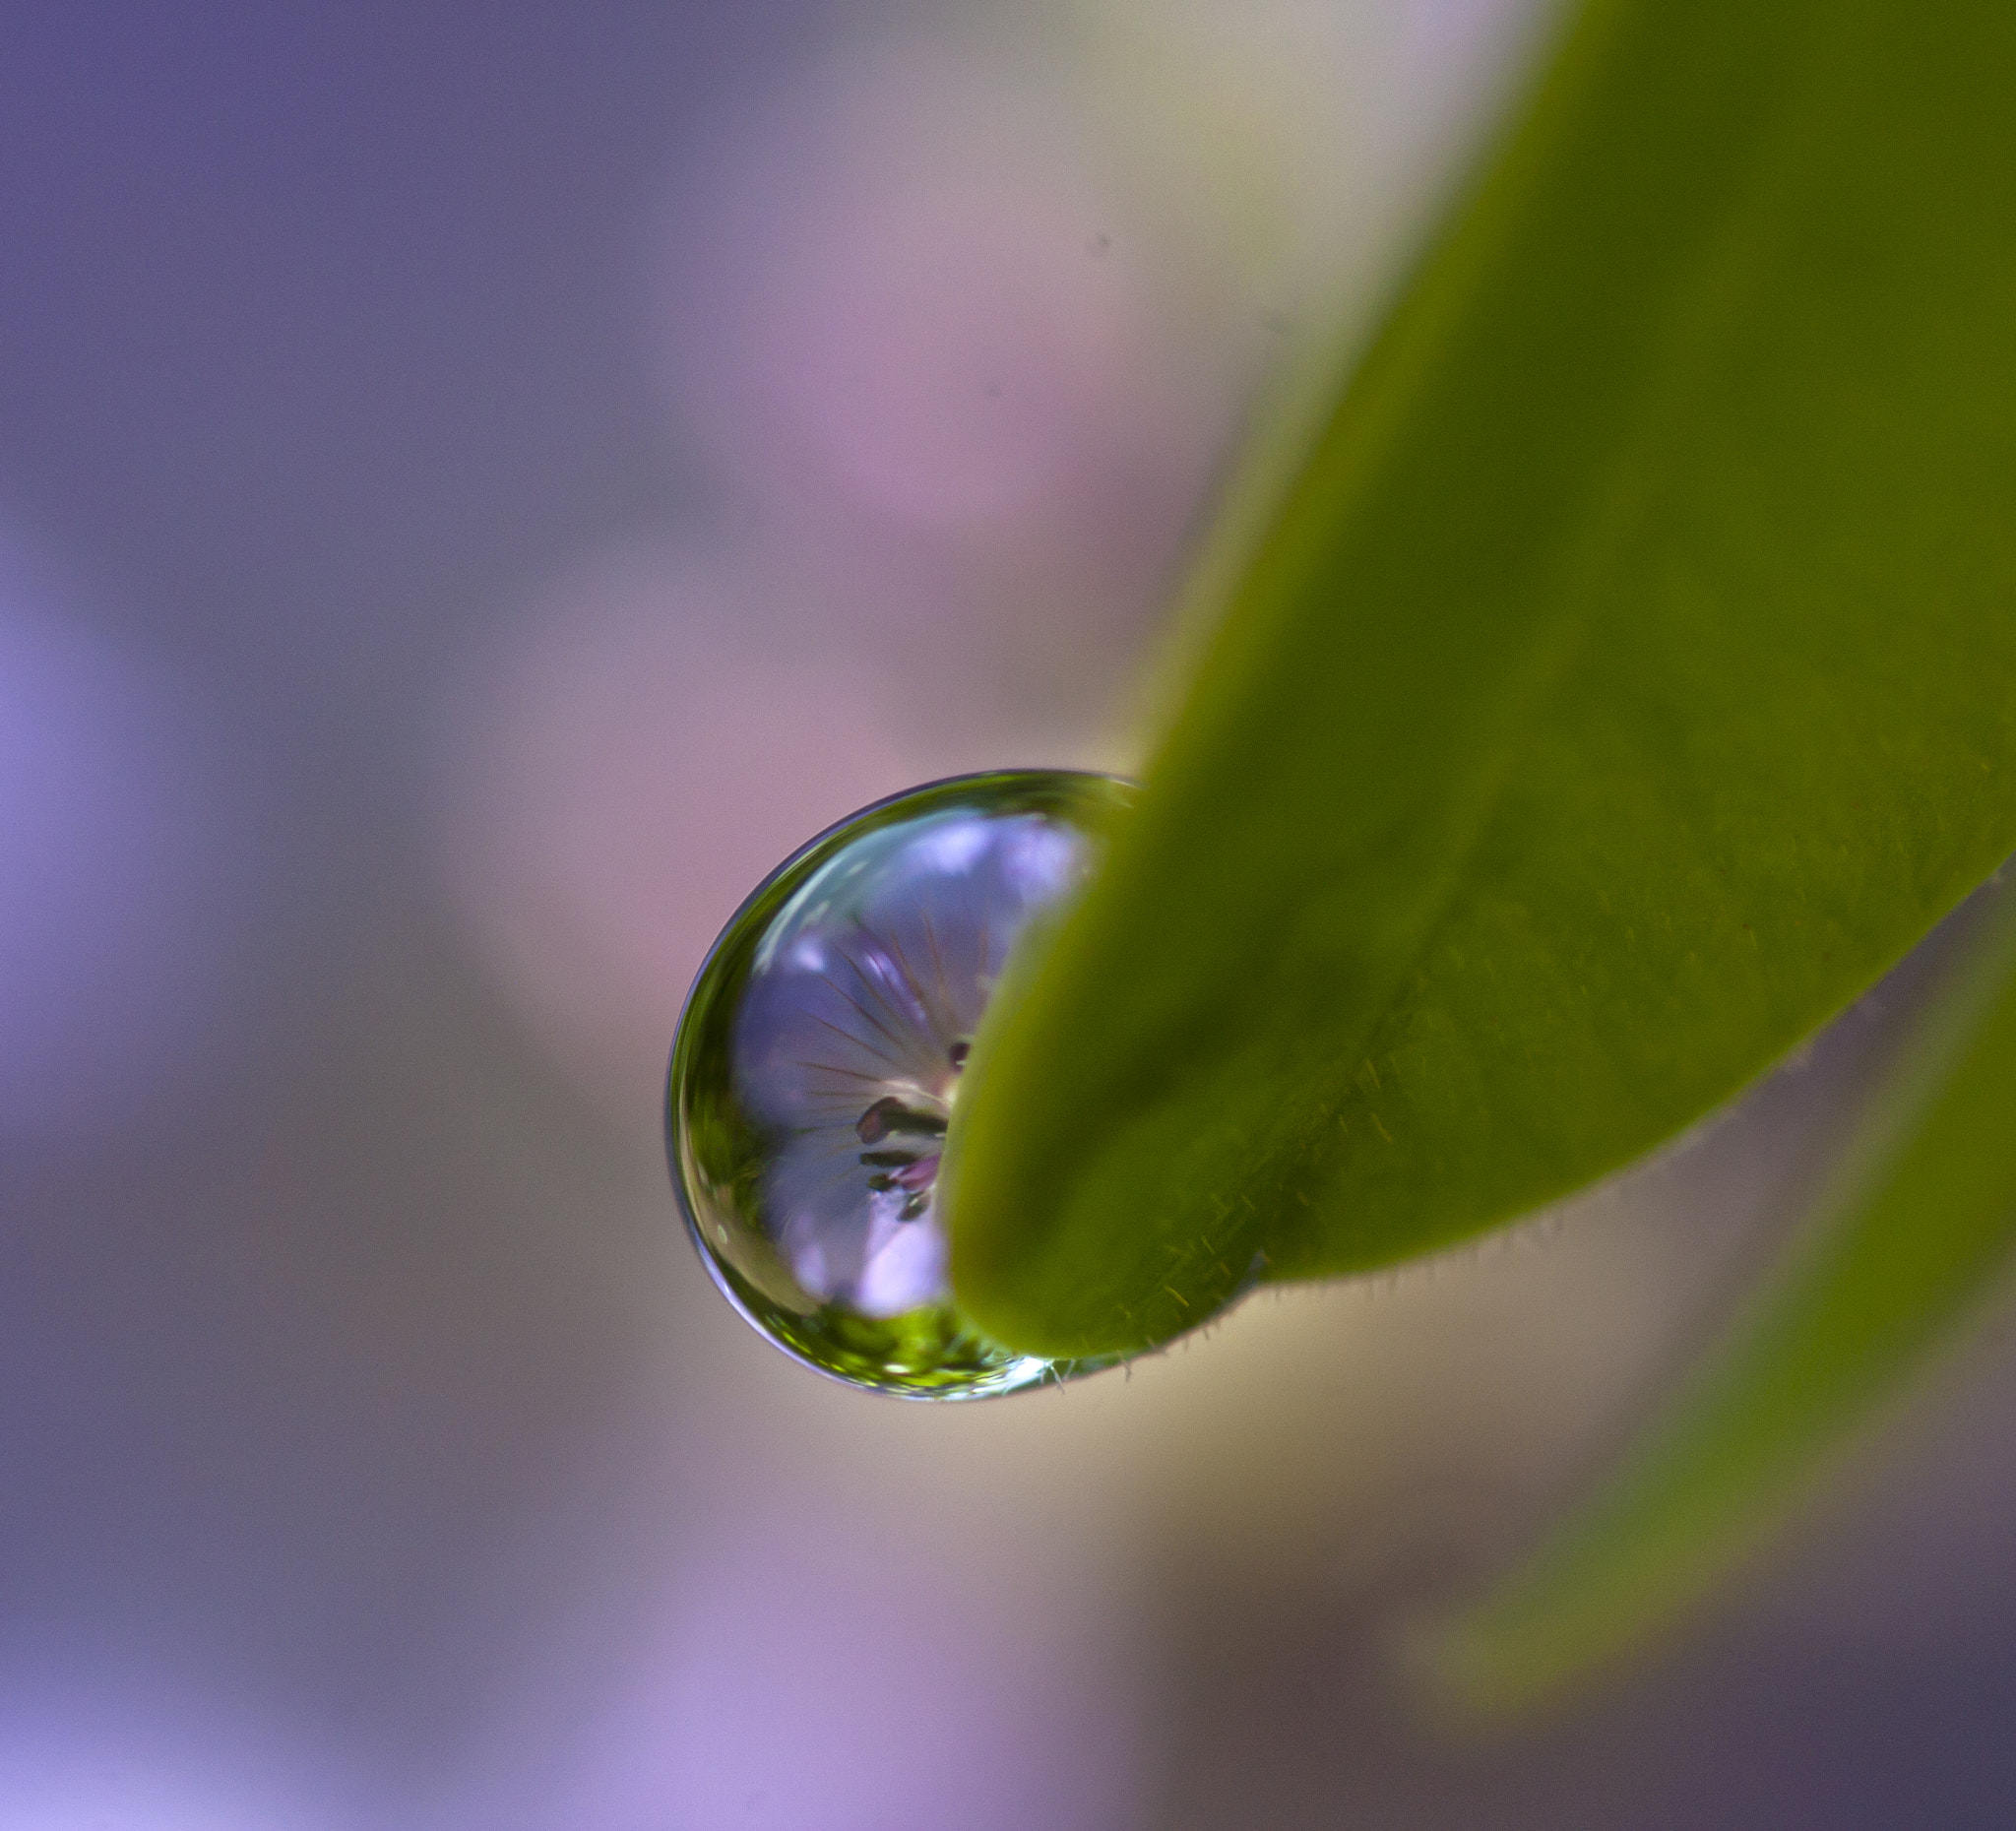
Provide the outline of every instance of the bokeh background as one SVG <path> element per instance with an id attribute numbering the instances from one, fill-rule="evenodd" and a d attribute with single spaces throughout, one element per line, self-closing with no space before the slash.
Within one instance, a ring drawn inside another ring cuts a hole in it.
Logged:
<path id="1" fill-rule="evenodd" d="M 1540 1726 L 1483 1738 L 1440 1727 L 1400 1680 L 1410 1625 L 1486 1579 L 1597 1467 L 1796 1214 L 1911 1002 L 1920 962 L 1756 1093 L 1655 1164 L 1485 1248 L 1381 1283 L 1271 1294 L 1130 1372 L 980 1408 L 897 1406 L 813 1380 L 754 1338 L 718 1297 L 678 1231 L 661 1159 L 659 1083 L 679 998 L 714 929 L 788 850 L 867 798 L 957 769 L 1135 759 L 1168 603 L 1243 440 L 1371 321 L 1548 29 L 1540 0 L 1051 0 L 990 7 L 827 0 L 156 6 L 13 2 L 0 34 L 0 1831 L 1164 1831 L 1214 1826 L 2005 1825 L 2016 1806 L 2016 1350 L 1989 1329 L 1814 1520 L 1678 1651 Z"/>

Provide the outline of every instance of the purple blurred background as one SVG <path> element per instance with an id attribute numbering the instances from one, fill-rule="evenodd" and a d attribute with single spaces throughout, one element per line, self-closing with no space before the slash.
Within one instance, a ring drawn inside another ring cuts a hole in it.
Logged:
<path id="1" fill-rule="evenodd" d="M 659 1080 L 685 982 L 721 920 L 785 852 L 864 800 L 937 774 L 1005 763 L 1130 763 L 1165 609 L 1243 432 L 1375 309 L 1544 25 L 1536 0 L 1060 0 L 1024 8 L 696 0 L 646 6 L 12 6 L 0 65 L 0 1831 L 1176 1830 L 1179 1826 L 2002 1825 L 2016 1797 L 2016 1357 L 1991 1334 L 1832 1508 L 1676 1655 L 1530 1734 L 1482 1744 L 1437 1734 L 1392 1679 L 1407 1622 L 1495 1569 L 1613 1442 L 1809 1186 L 1909 992 L 1910 974 L 1699 1139 L 1543 1224 L 1392 1284 L 1263 1295 L 1200 1341 L 1090 1384 L 980 1408 L 905 1408 L 817 1382 L 754 1339 L 717 1296 L 678 1231 L 660 1153 Z"/>

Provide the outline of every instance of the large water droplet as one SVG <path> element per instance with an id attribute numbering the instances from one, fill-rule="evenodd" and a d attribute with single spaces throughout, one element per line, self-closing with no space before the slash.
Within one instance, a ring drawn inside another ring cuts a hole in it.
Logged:
<path id="1" fill-rule="evenodd" d="M 970 1043 L 1010 949 L 1035 917 L 1056 910 L 1090 872 L 1102 820 L 1132 796 L 1129 786 L 1102 775 L 1018 770 L 966 777 L 922 787 L 866 808 L 800 849 L 753 893 L 717 940 L 690 992 L 671 1055 L 667 1136 L 673 1179 L 695 1240 L 721 1289 L 759 1331 L 805 1364 L 853 1384 L 908 1397 L 961 1398 L 1000 1393 L 1109 1363 L 1045 1361 L 990 1343 L 958 1312 L 949 1287 L 948 1240 L 935 1206 L 936 1171 Z"/>

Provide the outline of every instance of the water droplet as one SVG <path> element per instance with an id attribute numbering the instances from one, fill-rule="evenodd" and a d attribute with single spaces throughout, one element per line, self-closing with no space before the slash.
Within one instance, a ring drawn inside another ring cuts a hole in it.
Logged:
<path id="1" fill-rule="evenodd" d="M 1102 819 L 1131 799 L 1131 788 L 1111 778 L 1074 772 L 1015 770 L 930 784 L 865 808 L 796 852 L 752 894 L 716 942 L 690 992 L 672 1052 L 667 1102 L 672 1177 L 696 1243 L 722 1291 L 759 1331 L 805 1364 L 853 1384 L 908 1397 L 965 1398 L 998 1393 L 1090 1370 L 1108 1361 L 1051 1362 L 990 1343 L 956 1308 L 949 1286 L 949 1245 L 935 1203 L 936 1172 L 971 1042 L 1010 949 L 1034 917 L 1057 910 L 1092 868 Z"/>

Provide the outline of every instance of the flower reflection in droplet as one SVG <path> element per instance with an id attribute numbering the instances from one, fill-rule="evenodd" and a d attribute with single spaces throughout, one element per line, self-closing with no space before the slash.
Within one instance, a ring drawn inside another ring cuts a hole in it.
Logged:
<path id="1" fill-rule="evenodd" d="M 804 849 L 760 887 L 724 932 L 694 987 L 675 1046 L 669 1097 L 673 1171 L 697 1240 L 726 1294 L 759 1330 L 808 1363 L 863 1386 L 917 1396 L 957 1397 L 1008 1390 L 1077 1370 L 1007 1351 L 975 1334 L 950 1300 L 947 1239 L 935 1207 L 935 1177 L 968 1048 L 1010 950 L 1033 918 L 1059 906 L 1091 868 L 1099 823 L 1128 792 L 1108 777 L 1024 770 L 931 785 L 866 810 Z"/>

